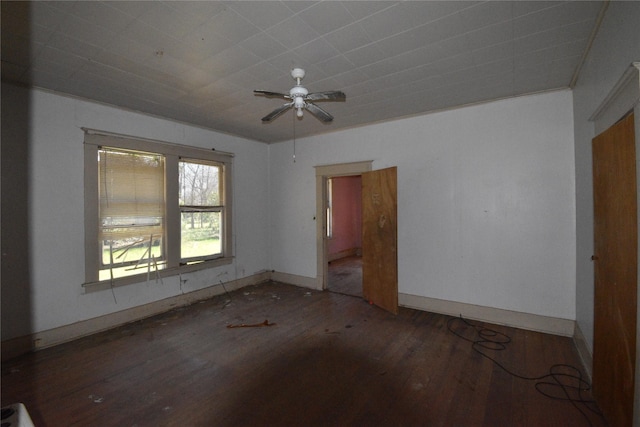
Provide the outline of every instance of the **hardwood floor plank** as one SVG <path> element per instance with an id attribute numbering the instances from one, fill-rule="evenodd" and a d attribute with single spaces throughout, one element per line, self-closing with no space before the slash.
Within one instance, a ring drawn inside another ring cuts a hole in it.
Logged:
<path id="1" fill-rule="evenodd" d="M 402 308 L 396 317 L 358 298 L 327 292 L 320 292 L 277 283 L 249 287 L 82 339 L 2 363 L 2 406 L 22 401 L 37 426 L 212 426 L 296 426 L 357 425 L 380 426 L 492 426 L 503 425 L 534 426 L 602 426 L 606 423 L 593 413 L 586 417 L 569 401 L 549 398 L 537 392 L 535 382 L 514 377 L 474 349 L 473 341 L 478 337 L 476 328 L 448 316 Z M 477 324 L 505 334 L 512 339 L 505 350 L 482 351 L 509 369 L 524 376 L 544 376 L 555 362 L 581 366 L 571 339 L 481 323 Z M 267 320 L 275 326 L 227 328 L 230 324 L 258 324 Z M 590 391 L 583 392 L 584 398 L 591 399 Z"/>

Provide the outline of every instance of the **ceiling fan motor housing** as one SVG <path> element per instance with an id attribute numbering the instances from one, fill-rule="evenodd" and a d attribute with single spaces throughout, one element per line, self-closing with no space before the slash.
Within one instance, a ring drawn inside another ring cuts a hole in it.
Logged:
<path id="1" fill-rule="evenodd" d="M 290 91 L 290 96 L 292 100 L 293 98 L 295 108 L 303 108 L 305 104 L 304 98 L 308 95 L 308 90 L 301 86 L 294 86 Z"/>

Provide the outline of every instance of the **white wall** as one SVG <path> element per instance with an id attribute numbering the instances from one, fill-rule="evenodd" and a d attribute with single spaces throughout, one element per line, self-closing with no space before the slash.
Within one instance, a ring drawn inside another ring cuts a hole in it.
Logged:
<path id="1" fill-rule="evenodd" d="M 178 277 L 164 278 L 163 283 L 149 282 L 115 288 L 115 298 L 110 290 L 84 294 L 82 286 L 84 279 L 84 234 L 83 133 L 81 126 L 151 139 L 235 153 L 234 164 L 234 242 L 236 258 L 231 265 L 183 275 L 184 283 L 182 291 L 186 292 L 244 277 L 269 268 L 268 249 L 268 217 L 264 211 L 268 198 L 268 145 L 119 109 L 38 90 L 31 91 L 2 84 L 3 115 L 3 165 L 19 161 L 18 169 L 28 169 L 27 183 L 3 173 L 3 189 L 19 188 L 26 193 L 28 207 L 13 217 L 3 215 L 3 233 L 15 226 L 22 227 L 17 216 L 27 216 L 25 235 L 29 240 L 27 249 L 22 251 L 29 257 L 28 272 L 21 274 L 15 269 L 23 267 L 7 264 L 12 254 L 3 255 L 3 336 L 3 340 L 49 329 L 171 297 L 181 293 Z M 4 297 L 13 295 L 26 295 L 29 307 L 22 307 L 22 313 L 12 313 L 10 301 Z M 3 253 L 12 251 L 13 245 L 3 237 Z M 23 114 L 11 114 L 14 105 L 22 105 Z M 15 151 L 23 154 L 13 159 L 6 158 Z M 3 214 L 8 200 L 3 196 Z M 24 151 L 19 149 L 22 143 L 26 145 Z"/>
<path id="2" fill-rule="evenodd" d="M 577 225 L 576 319 L 591 350 L 593 345 L 593 307 L 594 277 L 593 264 L 590 258 L 593 253 L 593 196 L 591 139 L 595 136 L 593 123 L 588 120 L 633 61 L 640 61 L 640 3 L 615 1 L 610 3 L 598 34 L 581 72 L 574 91 L 575 138 Z"/>
<path id="3" fill-rule="evenodd" d="M 398 166 L 399 208 L 399 290 L 403 293 L 574 320 L 576 266 L 572 94 L 568 90 L 506 100 L 297 140 L 295 163 L 292 142 L 268 145 L 38 90 L 29 91 L 3 84 L 3 302 L 3 340 L 72 323 L 174 296 L 180 292 L 178 277 L 116 288 L 116 303 L 110 291 L 84 294 L 81 285 L 84 279 L 84 227 L 82 126 L 235 153 L 234 221 L 236 261 L 230 266 L 190 274 L 183 291 L 194 290 L 268 269 L 316 278 L 315 166 L 373 159 L 375 168 Z M 14 264 L 7 263 L 5 231 L 21 223 L 18 218 L 7 219 L 6 199 L 7 189 L 13 194 L 25 193 L 27 198 L 23 212 L 27 242 L 28 270 L 18 283 L 12 282 Z M 28 316 L 20 318 L 12 313 L 5 289 L 28 291 Z M 25 143 L 25 148 L 15 167 L 29 171 L 14 182 L 4 174 L 5 164 L 15 163 L 5 155 Z M 20 104 L 28 114 L 13 116 L 6 109 Z"/>
<path id="4" fill-rule="evenodd" d="M 374 169 L 398 166 L 398 249 L 399 291 L 403 293 L 566 319 L 575 319 L 575 199 L 572 98 L 569 90 L 505 100 L 302 139 L 296 141 L 296 163 L 292 159 L 293 145 L 292 141 L 271 145 L 271 265 L 277 271 L 316 278 L 315 177 L 314 166 L 374 159 Z M 298 126 L 314 118 L 307 115 Z"/>

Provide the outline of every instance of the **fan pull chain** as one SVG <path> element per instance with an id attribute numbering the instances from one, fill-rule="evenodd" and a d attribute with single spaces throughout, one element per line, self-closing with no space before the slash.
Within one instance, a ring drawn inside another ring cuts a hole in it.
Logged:
<path id="1" fill-rule="evenodd" d="M 296 135 L 295 131 L 296 113 L 292 114 L 293 122 L 293 162 L 296 163 Z"/>

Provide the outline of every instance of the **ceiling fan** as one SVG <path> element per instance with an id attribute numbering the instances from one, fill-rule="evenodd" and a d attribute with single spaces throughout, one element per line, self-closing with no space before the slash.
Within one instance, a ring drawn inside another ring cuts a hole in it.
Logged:
<path id="1" fill-rule="evenodd" d="M 299 118 L 303 116 L 303 109 L 306 109 L 323 122 L 327 123 L 333 121 L 333 116 L 312 102 L 310 101 L 346 101 L 346 95 L 340 91 L 332 91 L 309 93 L 307 89 L 301 85 L 301 80 L 305 75 L 305 71 L 300 68 L 295 68 L 291 70 L 291 75 L 297 82 L 295 86 L 289 90 L 289 94 L 260 90 L 254 90 L 255 94 L 262 95 L 269 97 L 276 97 L 291 100 L 261 119 L 264 122 L 270 122 L 292 107 L 296 109 L 296 114 Z"/>

